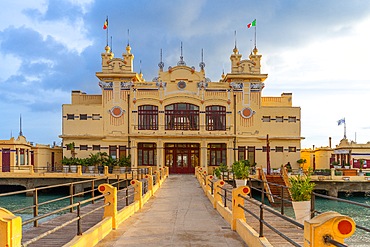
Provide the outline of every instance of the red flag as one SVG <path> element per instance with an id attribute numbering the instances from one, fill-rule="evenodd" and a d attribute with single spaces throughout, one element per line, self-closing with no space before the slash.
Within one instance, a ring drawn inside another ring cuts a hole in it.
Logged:
<path id="1" fill-rule="evenodd" d="M 108 16 L 106 20 L 104 23 L 103 28 L 104 30 L 108 28 Z"/>

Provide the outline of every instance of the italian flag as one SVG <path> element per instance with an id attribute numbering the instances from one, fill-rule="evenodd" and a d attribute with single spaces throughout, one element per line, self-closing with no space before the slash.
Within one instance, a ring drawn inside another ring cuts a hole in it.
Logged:
<path id="1" fill-rule="evenodd" d="M 104 30 L 107 29 L 108 25 L 108 17 L 104 23 L 103 28 Z"/>
<path id="2" fill-rule="evenodd" d="M 247 24 L 247 27 L 250 28 L 254 26 L 256 26 L 256 19 L 251 22 L 252 23 Z"/>

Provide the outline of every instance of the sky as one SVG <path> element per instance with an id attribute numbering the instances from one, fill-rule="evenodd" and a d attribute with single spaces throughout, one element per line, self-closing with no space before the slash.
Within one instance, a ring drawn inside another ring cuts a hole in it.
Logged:
<path id="1" fill-rule="evenodd" d="M 257 20 L 257 47 L 262 57 L 262 73 L 268 74 L 262 96 L 279 96 L 284 92 L 293 94 L 293 106 L 301 106 L 301 122 L 302 148 L 328 146 L 331 136 L 333 148 L 344 137 L 344 125 L 338 126 L 337 121 L 345 117 L 347 139 L 361 143 L 370 142 L 370 115 L 368 111 L 370 96 L 370 1 L 356 0 L 328 0 L 324 1 L 284 0 L 255 1 L 245 0 L 189 0 L 185 1 L 149 0 L 94 0 L 31 0 L 1 0 L 0 8 L 0 139 L 8 139 L 12 136 L 17 137 L 20 129 L 20 115 L 22 119 L 22 132 L 29 142 L 44 144 L 60 144 L 62 105 L 71 103 L 71 90 L 81 90 L 89 94 L 97 94 L 101 92 L 94 73 L 101 70 L 101 55 L 106 44 L 106 33 L 103 27 L 105 19 L 109 17 L 109 42 L 116 57 L 120 57 L 129 41 L 134 57 L 134 71 L 143 73 L 145 80 L 150 81 L 157 76 L 160 59 L 160 49 L 163 49 L 163 61 L 166 68 L 177 65 L 180 55 L 180 45 L 182 41 L 184 61 L 199 70 L 198 64 L 201 60 L 201 49 L 204 49 L 206 77 L 218 82 L 224 69 L 227 74 L 230 70 L 230 56 L 236 40 L 239 51 L 246 60 L 254 44 L 254 30 L 246 28 L 248 23 Z"/>

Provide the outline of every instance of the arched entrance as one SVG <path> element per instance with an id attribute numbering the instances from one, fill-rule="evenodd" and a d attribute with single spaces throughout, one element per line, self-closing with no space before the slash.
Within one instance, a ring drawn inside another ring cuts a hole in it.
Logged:
<path id="1" fill-rule="evenodd" d="M 165 146 L 165 163 L 169 168 L 169 172 L 173 174 L 174 173 L 182 173 L 180 174 L 195 173 L 195 167 L 199 165 L 199 154 L 200 144 L 186 143 L 182 144 L 176 143 L 166 143 Z"/>

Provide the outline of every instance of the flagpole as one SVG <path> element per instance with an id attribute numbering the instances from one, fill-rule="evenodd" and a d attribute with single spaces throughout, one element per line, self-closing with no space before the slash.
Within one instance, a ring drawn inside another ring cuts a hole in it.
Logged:
<path id="1" fill-rule="evenodd" d="M 109 28 L 108 15 L 106 21 L 107 19 L 107 25 L 106 38 L 106 46 L 108 46 L 108 32 Z"/>
<path id="2" fill-rule="evenodd" d="M 255 40 L 255 43 L 254 44 L 256 49 L 256 26 L 258 25 L 253 26 L 255 27 L 255 36 L 254 34 L 255 38 L 254 36 Z M 256 23 L 256 18 L 255 21 Z"/>

